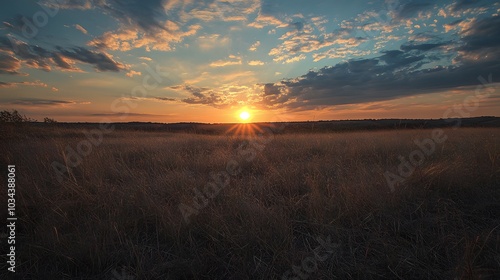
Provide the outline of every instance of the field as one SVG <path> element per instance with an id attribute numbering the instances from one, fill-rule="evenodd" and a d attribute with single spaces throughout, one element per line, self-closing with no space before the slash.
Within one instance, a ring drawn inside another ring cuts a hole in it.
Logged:
<path id="1" fill-rule="evenodd" d="M 45 129 L 19 126 L 4 128 L 0 144 L 2 169 L 11 164 L 16 166 L 16 269 L 19 279 L 369 279 L 500 279 L 500 128 L 446 128 L 433 136 L 433 129 L 400 129 L 333 133 L 279 133 L 278 128 L 267 128 L 263 136 L 225 134 L 217 135 L 117 130 L 100 134 L 90 129 L 58 128 Z M 398 171 L 402 158 L 409 159 L 411 155 L 424 155 L 405 175 Z M 427 140 L 424 151 L 414 142 Z M 0 175 L 2 182 L 8 181 L 5 171 Z M 7 197 L 6 188 L 2 188 L 1 197 Z"/>

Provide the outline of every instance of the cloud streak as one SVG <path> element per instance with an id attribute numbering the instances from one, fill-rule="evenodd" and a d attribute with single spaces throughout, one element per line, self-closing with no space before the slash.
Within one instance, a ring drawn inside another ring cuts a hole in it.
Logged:
<path id="1" fill-rule="evenodd" d="M 82 71 L 74 65 L 77 62 L 91 65 L 98 71 L 108 71 L 117 72 L 126 68 L 124 64 L 116 61 L 108 54 L 104 52 L 95 51 L 82 47 L 65 48 L 58 46 L 53 50 L 46 49 L 39 46 L 30 44 L 7 36 L 0 36 L 0 49 L 3 63 L 0 63 L 0 73 L 15 74 L 20 74 L 18 71 L 21 66 L 21 63 L 29 67 L 45 71 L 51 71 L 54 66 L 60 70 L 77 71 Z"/>

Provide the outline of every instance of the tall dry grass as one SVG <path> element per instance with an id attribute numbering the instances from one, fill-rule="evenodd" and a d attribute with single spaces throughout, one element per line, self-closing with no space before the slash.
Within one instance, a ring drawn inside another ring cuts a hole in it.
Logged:
<path id="1" fill-rule="evenodd" d="M 310 275 L 308 279 L 498 279 L 500 275 L 500 129 L 474 129 L 444 130 L 449 138 L 394 192 L 390 192 L 383 174 L 388 170 L 394 171 L 398 164 L 398 155 L 406 156 L 416 148 L 414 140 L 430 137 L 430 130 L 410 130 L 317 134 L 276 135 L 252 161 L 240 164 L 243 172 L 230 178 L 230 184 L 187 224 L 178 208 L 180 203 L 191 204 L 194 195 L 193 188 L 201 188 L 211 180 L 209 173 L 223 171 L 245 137 L 116 131 L 104 137 L 103 143 L 97 147 L 60 184 L 51 166 L 52 161 L 63 161 L 62 152 L 67 145 L 74 146 L 85 137 L 81 131 L 73 129 L 28 132 L 24 127 L 16 137 L 1 140 L 1 168 L 13 163 L 17 166 L 18 264 L 16 276 L 25 279 L 116 279 L 116 272 L 140 279 L 282 279 L 283 273 L 313 254 L 317 236 L 328 237 L 341 246 Z M 12 276 L 2 269 L 1 279 Z M 2 197 L 6 196 L 6 188 L 2 188 Z M 3 171 L 1 181 L 7 182 Z"/>

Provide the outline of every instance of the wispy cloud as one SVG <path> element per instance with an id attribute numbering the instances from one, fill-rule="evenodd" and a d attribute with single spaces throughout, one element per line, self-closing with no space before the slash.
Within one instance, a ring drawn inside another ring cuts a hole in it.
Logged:
<path id="1" fill-rule="evenodd" d="M 152 96 L 154 97 L 124 97 L 120 99 L 124 100 L 143 101 L 163 102 L 174 102 L 178 100 L 174 99 L 176 98 Z"/>
<path id="2" fill-rule="evenodd" d="M 87 34 L 88 32 L 85 28 L 78 24 L 76 24 L 75 27 L 76 29 L 84 34 Z"/>
<path id="3" fill-rule="evenodd" d="M 251 60 L 253 61 L 249 61 L 248 64 L 248 65 L 253 66 L 258 66 L 265 65 L 265 62 L 257 60 Z"/>
<path id="4" fill-rule="evenodd" d="M 127 73 L 126 74 L 128 77 L 141 76 L 142 74 L 143 73 L 136 71 L 132 70 Z"/>
<path id="5" fill-rule="evenodd" d="M 33 82 L 28 81 L 18 82 L 0 82 L 0 87 L 10 88 L 14 87 L 23 86 L 44 87 L 48 87 L 48 85 L 38 80 L 36 81 L 31 81 Z"/>
<path id="6" fill-rule="evenodd" d="M 24 75 L 18 71 L 21 69 L 21 61 L 14 56 L 10 53 L 6 52 L 0 52 L 0 74 L 20 75 Z"/>
<path id="7" fill-rule="evenodd" d="M 222 67 L 236 65 L 240 65 L 242 64 L 242 60 L 241 57 L 232 55 L 230 55 L 228 60 L 221 60 L 215 61 L 210 64 L 211 67 Z"/>
<path id="8" fill-rule="evenodd" d="M 61 107 L 69 105 L 77 104 L 79 103 L 75 101 L 57 100 L 44 99 L 30 98 L 26 98 L 22 99 L 19 99 L 8 101 L 7 104 L 25 106 L 54 106 Z"/>
<path id="9" fill-rule="evenodd" d="M 250 46 L 249 51 L 256 51 L 258 47 L 259 47 L 261 43 L 260 41 L 256 41 L 255 43 Z"/>

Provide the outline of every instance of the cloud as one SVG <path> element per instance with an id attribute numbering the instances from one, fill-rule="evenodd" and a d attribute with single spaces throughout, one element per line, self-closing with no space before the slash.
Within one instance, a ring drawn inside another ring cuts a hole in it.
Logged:
<path id="1" fill-rule="evenodd" d="M 252 27 L 256 28 L 261 29 L 267 26 L 272 26 L 280 28 L 288 26 L 289 25 L 280 20 L 272 15 L 267 15 L 259 14 L 255 20 L 247 25 L 250 27 Z"/>
<path id="2" fill-rule="evenodd" d="M 16 56 L 23 63 L 30 68 L 34 68 L 49 72 L 51 69 L 50 65 L 51 63 L 51 52 L 39 46 L 35 45 L 30 45 L 22 41 L 18 40 L 8 35 L 6 36 L 0 36 L 0 50 L 9 53 L 12 57 Z"/>
<path id="3" fill-rule="evenodd" d="M 0 74 L 21 75 L 23 74 L 19 72 L 20 67 L 21 69 L 21 64 L 20 60 L 8 53 L 4 52 L 0 52 Z"/>
<path id="4" fill-rule="evenodd" d="M 88 32 L 87 30 L 80 25 L 78 23 L 77 25 L 76 23 L 75 28 L 84 34 L 87 34 Z"/>
<path id="5" fill-rule="evenodd" d="M 313 60 L 316 62 L 327 58 L 332 59 L 339 58 L 343 59 L 351 57 L 359 57 L 369 55 L 373 52 L 370 50 L 364 50 L 364 51 L 346 47 L 339 47 L 337 48 L 333 48 L 329 49 L 326 51 L 313 53 Z"/>
<path id="6" fill-rule="evenodd" d="M 392 11 L 391 10 L 393 19 L 400 21 L 400 20 L 404 20 L 414 18 L 415 15 L 432 7 L 433 3 L 434 2 L 422 0 L 411 0 L 406 3 L 402 3 L 398 5 L 396 5 Z"/>
<path id="7" fill-rule="evenodd" d="M 455 12 L 467 9 L 468 8 L 476 6 L 482 0 L 457 0 L 456 2 L 452 4 L 451 9 Z"/>
<path id="8" fill-rule="evenodd" d="M 251 60 L 253 61 L 249 61 L 248 64 L 248 65 L 253 66 L 259 66 L 264 65 L 266 64 L 262 61 L 256 60 Z"/>
<path id="9" fill-rule="evenodd" d="M 83 47 L 77 47 L 66 49 L 62 47 L 58 47 L 54 50 L 46 49 L 36 45 L 32 45 L 7 36 L 0 36 L 0 51 L 3 51 L 4 57 L 4 63 L 0 65 L 5 70 L 0 73 L 9 73 L 14 74 L 18 72 L 12 72 L 15 67 L 20 68 L 18 63 L 22 63 L 31 68 L 42 70 L 47 72 L 52 70 L 52 66 L 55 66 L 61 70 L 68 71 L 82 71 L 74 65 L 77 62 L 93 65 L 96 70 L 101 71 L 111 71 L 116 72 L 126 68 L 124 64 L 115 61 L 108 53 L 90 50 Z M 8 69 L 12 70 L 10 73 Z"/>
<path id="10" fill-rule="evenodd" d="M 170 89 L 177 91 L 181 93 L 187 93 L 189 96 L 180 100 L 181 102 L 189 104 L 207 105 L 212 107 L 221 109 L 225 108 L 229 108 L 238 104 L 238 100 L 243 98 L 250 98 L 251 95 L 247 93 L 253 90 L 245 86 L 228 85 L 215 89 L 213 89 L 184 84 L 185 85 L 181 85 L 170 87 Z"/>
<path id="11" fill-rule="evenodd" d="M 412 44 L 405 44 L 401 46 L 401 50 L 405 51 L 405 52 L 413 50 L 426 51 L 441 47 L 449 44 L 449 42 L 446 42 L 442 43 L 429 43 L 416 45 Z"/>
<path id="12" fill-rule="evenodd" d="M 211 1 L 185 1 L 190 3 L 188 10 L 189 11 L 183 10 L 183 20 L 188 21 L 192 19 L 196 19 L 207 22 L 216 21 L 230 22 L 235 21 L 246 21 L 249 14 L 252 14 L 258 10 L 260 5 L 260 0 L 213 0 Z"/>
<path id="13" fill-rule="evenodd" d="M 442 40 L 440 36 L 428 33 L 429 32 L 423 32 L 419 33 L 413 34 L 412 35 L 408 37 L 409 42 L 415 43 L 416 42 L 418 43 L 432 41 L 440 41 Z"/>
<path id="14" fill-rule="evenodd" d="M 92 51 L 82 47 L 76 47 L 69 50 L 59 48 L 59 52 L 61 55 L 74 60 L 93 65 L 96 70 L 101 71 L 107 71 L 118 72 L 122 69 L 124 69 L 124 65 L 113 60 L 111 56 L 105 53 Z"/>
<path id="15" fill-rule="evenodd" d="M 129 71 L 127 74 L 126 72 L 126 76 L 131 77 L 137 76 L 141 76 L 142 74 L 143 73 L 136 71 L 133 70 Z"/>
<path id="16" fill-rule="evenodd" d="M 296 62 L 306 59 L 306 56 L 303 54 L 298 55 L 293 57 L 289 57 L 283 61 L 285 62 L 283 63 L 287 63 L 287 64 Z"/>
<path id="17" fill-rule="evenodd" d="M 123 97 L 122 100 L 126 100 L 141 101 L 146 101 L 163 102 L 172 102 L 177 101 L 177 100 L 173 98 L 163 97 Z"/>
<path id="18" fill-rule="evenodd" d="M 78 103 L 74 101 L 56 100 L 43 99 L 31 98 L 27 98 L 23 99 L 19 99 L 10 101 L 9 104 L 15 105 L 28 106 L 64 106 L 68 105 L 77 104 Z"/>
<path id="19" fill-rule="evenodd" d="M 146 32 L 146 33 L 152 30 L 168 30 L 167 28 L 160 19 L 164 14 L 163 0 L 130 1 L 112 0 L 105 1 L 96 1 L 95 5 L 101 9 L 108 13 L 120 22 L 124 26 L 138 28 Z"/>
<path id="20" fill-rule="evenodd" d="M 91 114 L 88 114 L 88 116 L 107 117 L 115 117 L 134 116 L 142 116 L 149 117 L 154 116 L 152 117 L 163 116 L 172 116 L 172 114 L 168 115 L 147 114 L 142 113 L 95 113 Z"/>
<path id="21" fill-rule="evenodd" d="M 60 9 L 68 9 L 87 10 L 92 8 L 92 6 L 93 0 L 63 0 L 65 1 L 57 0 L 40 0 L 39 2 L 47 7 L 55 9 L 55 8 Z"/>
<path id="22" fill-rule="evenodd" d="M 175 101 L 177 100 L 173 98 L 161 97 L 154 97 L 152 98 L 156 100 L 167 101 Z"/>
<path id="23" fill-rule="evenodd" d="M 278 95 L 282 93 L 283 86 L 282 86 L 279 84 L 278 84 L 269 83 L 264 85 L 263 92 L 264 96 L 273 95 Z"/>
<path id="24" fill-rule="evenodd" d="M 48 87 L 48 85 L 38 80 L 34 81 L 30 81 L 16 82 L 0 82 L 0 87 L 9 88 L 11 88 L 20 86 L 24 86 L 43 87 Z"/>
<path id="25" fill-rule="evenodd" d="M 53 53 L 52 58 L 53 63 L 60 69 L 65 71 L 82 72 L 84 72 L 75 66 L 75 61 L 72 60 L 62 56 L 61 54 L 57 53 Z"/>
<path id="26" fill-rule="evenodd" d="M 280 11 L 280 7 L 277 7 L 276 1 L 272 1 L 262 0 L 261 3 L 258 15 L 253 21 L 248 24 L 248 26 L 260 29 L 270 26 L 274 28 L 283 28 L 289 25 L 285 20 L 279 18 L 284 18 Z"/>
<path id="27" fill-rule="evenodd" d="M 219 35 L 221 34 L 210 34 L 212 35 L 207 35 L 199 36 L 197 39 L 197 44 L 199 48 L 205 51 L 228 46 L 231 41 L 230 37 Z"/>
<path id="28" fill-rule="evenodd" d="M 241 57 L 230 55 L 229 58 L 229 60 L 221 60 L 215 61 L 210 64 L 211 67 L 222 67 L 236 65 L 241 65 L 242 63 Z"/>
<path id="29" fill-rule="evenodd" d="M 313 108 L 341 104 L 350 104 L 370 102 L 370 100 L 389 99 L 405 96 L 447 90 L 462 86 L 478 85 L 477 76 L 491 74 L 498 75 L 500 67 L 498 60 L 465 62 L 461 65 L 425 67 L 427 63 L 435 61 L 435 52 L 447 52 L 440 47 L 453 47 L 446 42 L 434 44 L 410 45 L 403 45 L 400 50 L 384 51 L 380 56 L 373 59 L 353 60 L 330 67 L 326 67 L 318 71 L 313 71 L 295 79 L 285 80 L 272 86 L 276 93 L 272 100 L 264 97 L 271 92 L 264 89 L 261 103 L 271 107 L 278 106 L 289 108 Z M 491 22 L 491 26 L 498 26 Z"/>
<path id="30" fill-rule="evenodd" d="M 351 30 L 344 28 L 338 29 L 332 32 L 325 33 L 314 24 L 309 22 L 295 21 L 288 24 L 288 31 L 279 38 L 283 42 L 276 47 L 270 50 L 269 55 L 272 56 L 275 62 L 290 63 L 298 61 L 306 58 L 305 54 L 312 53 L 316 61 L 331 56 L 325 54 L 320 56 L 317 52 L 328 47 L 338 49 L 347 48 L 351 50 L 367 40 L 365 38 L 353 36 Z"/>
<path id="31" fill-rule="evenodd" d="M 450 17 L 455 18 L 463 17 L 464 18 L 470 16 L 476 16 L 487 11 L 487 10 L 491 9 L 494 11 L 496 10 L 495 6 L 499 3 L 492 5 L 484 3 L 486 1 L 476 0 L 456 0 L 451 4 L 447 5 L 439 10 L 438 15 L 442 16 L 442 17 L 446 18 Z"/>
<path id="32" fill-rule="evenodd" d="M 399 50 L 390 50 L 381 52 L 379 56 L 366 59 L 354 59 L 316 70 L 292 79 L 286 79 L 276 83 L 263 85 L 259 99 L 254 105 L 264 108 L 285 108 L 291 110 L 303 110 L 349 104 L 358 104 L 392 99 L 409 96 L 447 91 L 465 87 L 471 87 L 479 85 L 478 76 L 486 77 L 491 74 L 495 77 L 500 76 L 500 19 L 496 16 L 474 21 L 463 33 L 459 42 L 451 41 L 419 44 L 409 42 L 402 45 Z M 451 51 L 455 56 L 455 63 L 451 65 L 449 60 L 443 58 L 450 56 Z"/>
<path id="33" fill-rule="evenodd" d="M 147 50 L 154 50 L 169 51 L 174 49 L 174 44 L 180 42 L 186 37 L 194 35 L 202 27 L 198 24 L 187 24 L 179 18 L 180 12 L 169 14 L 169 9 L 177 8 L 179 1 L 152 0 L 140 1 L 100 0 L 94 1 L 71 1 L 65 5 L 60 6 L 60 8 L 73 9 L 97 9 L 114 18 L 119 24 L 118 30 L 110 31 L 106 32 L 90 41 L 87 45 L 104 49 L 127 51 L 136 48 L 144 48 Z M 196 4 L 200 5 L 202 1 L 191 2 L 191 6 Z M 45 5 L 51 5 L 48 1 L 44 1 Z M 183 3 L 188 4 L 188 0 Z"/>
<path id="34" fill-rule="evenodd" d="M 463 43 L 459 50 L 462 54 L 462 56 L 471 56 L 476 57 L 481 60 L 497 61 L 500 57 L 500 15 L 473 21 L 468 28 L 460 32 L 462 36 L 461 40 Z"/>
<path id="35" fill-rule="evenodd" d="M 256 51 L 258 47 L 259 47 L 261 43 L 260 41 L 256 41 L 255 43 L 250 46 L 249 51 Z"/>
<path id="36" fill-rule="evenodd" d="M 103 49 L 107 49 L 125 51 L 138 48 L 144 48 L 148 51 L 152 50 L 167 51 L 171 51 L 174 49 L 173 44 L 182 42 L 181 41 L 185 38 L 196 34 L 199 29 L 201 29 L 201 25 L 191 25 L 184 31 L 180 30 L 180 26 L 176 23 L 172 21 L 167 21 L 165 24 L 166 28 L 156 28 L 153 30 L 143 30 L 135 28 L 123 28 L 117 31 L 113 31 L 107 32 L 100 36 L 90 41 L 87 45 Z"/>
<path id="37" fill-rule="evenodd" d="M 188 85 L 182 85 L 184 86 L 172 87 L 174 89 L 184 91 L 190 93 L 192 97 L 185 98 L 180 101 L 190 104 L 198 104 L 209 105 L 218 108 L 223 108 L 228 107 L 223 97 L 217 94 L 213 91 L 207 88 L 201 88 Z"/>
<path id="38" fill-rule="evenodd" d="M 458 27 L 459 27 L 460 23 L 461 23 L 465 20 L 462 19 L 458 19 L 460 20 L 456 20 L 450 23 L 444 24 L 443 27 L 445 28 L 445 32 L 449 32 L 449 31 L 454 29 Z"/>
<path id="39" fill-rule="evenodd" d="M 142 48 L 148 50 L 171 51 L 187 37 L 195 35 L 202 27 L 200 21 L 206 22 L 217 21 L 247 21 L 248 15 L 255 13 L 260 8 L 260 0 L 208 0 L 202 1 L 180 0 L 147 0 L 143 1 L 133 0 L 128 1 L 116 0 L 73 0 L 57 7 L 63 9 L 94 9 L 112 17 L 120 24 L 117 30 L 108 31 L 89 41 L 87 45 L 104 50 L 113 50 L 128 51 L 133 49 Z M 53 8 L 57 6 L 49 0 L 44 0 L 43 4 Z M 76 27 L 84 33 L 84 28 Z"/>

